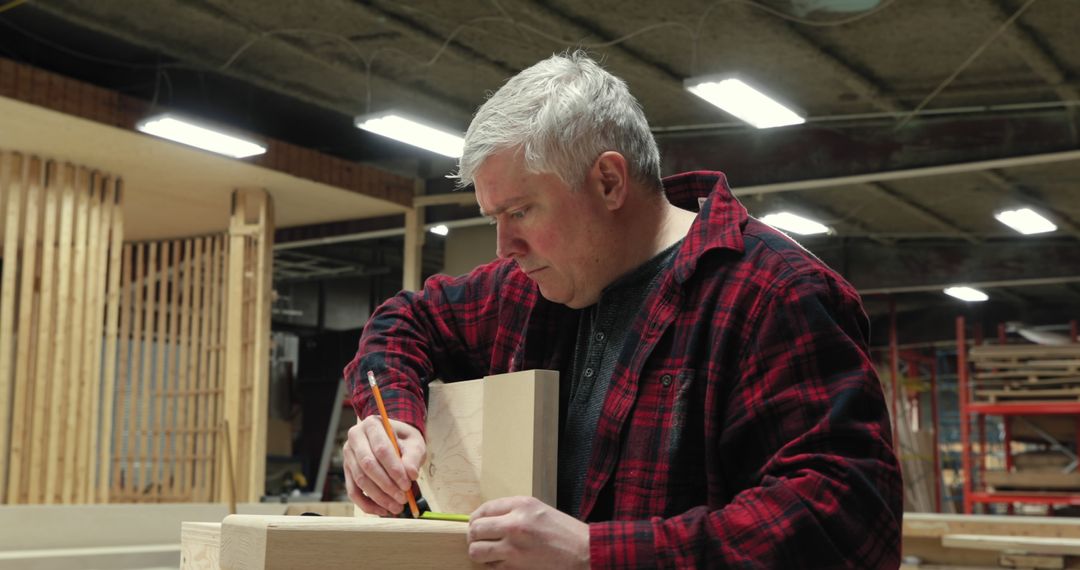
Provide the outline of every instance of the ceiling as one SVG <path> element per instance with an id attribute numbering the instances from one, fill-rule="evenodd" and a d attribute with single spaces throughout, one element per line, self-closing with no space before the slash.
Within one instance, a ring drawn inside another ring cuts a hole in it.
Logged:
<path id="1" fill-rule="evenodd" d="M 1080 33 L 1080 0 L 721 0 L 660 3 L 622 0 L 463 0 L 459 1 L 255 0 L 30 0 L 0 12 L 0 55 L 316 150 L 428 180 L 428 193 L 450 191 L 444 177 L 454 162 L 355 130 L 352 116 L 396 108 L 463 131 L 473 110 L 511 75 L 554 52 L 583 45 L 626 81 L 640 100 L 659 140 L 666 173 L 705 168 L 725 171 L 737 193 L 755 216 L 784 209 L 814 216 L 834 229 L 831 235 L 799 240 L 858 285 L 880 332 L 891 302 L 901 314 L 902 337 L 913 341 L 950 337 L 952 316 L 965 313 L 988 327 L 1004 319 L 1051 325 L 1080 317 Z M 806 113 L 805 125 L 760 131 L 746 127 L 683 90 L 683 79 L 705 74 L 740 74 Z M 1039 209 L 1060 226 L 1053 234 L 1023 237 L 994 220 L 994 212 L 1021 204 Z M 963 282 L 987 285 L 992 301 L 971 307 L 942 296 L 940 286 Z M 429 219 L 475 216 L 475 207 L 443 206 L 429 211 Z"/>

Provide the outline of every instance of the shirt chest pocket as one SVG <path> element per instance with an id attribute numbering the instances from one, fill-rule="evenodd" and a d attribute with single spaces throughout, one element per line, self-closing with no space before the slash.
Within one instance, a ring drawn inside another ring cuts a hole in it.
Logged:
<path id="1" fill-rule="evenodd" d="M 696 402 L 695 370 L 683 368 L 661 368 L 646 372 L 640 379 L 636 399 L 625 426 L 615 483 L 645 489 L 665 490 L 673 468 L 684 462 L 686 454 L 696 452 L 686 447 L 699 438 L 701 421 L 700 402 Z"/>

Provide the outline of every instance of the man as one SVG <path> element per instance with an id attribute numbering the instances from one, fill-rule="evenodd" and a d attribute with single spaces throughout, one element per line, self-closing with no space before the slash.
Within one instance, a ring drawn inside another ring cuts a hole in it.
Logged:
<path id="1" fill-rule="evenodd" d="M 356 358 L 345 368 L 361 423 L 351 429 L 343 454 L 350 498 L 367 513 L 397 514 L 425 456 L 423 383 L 437 377 L 450 381 L 527 369 L 561 370 L 559 509 L 522 496 L 489 501 L 472 513 L 468 535 L 471 559 L 506 567 L 898 567 L 902 493 L 884 400 L 866 349 L 868 325 L 855 289 L 786 236 L 750 217 L 732 196 L 722 173 L 697 171 L 660 180 L 659 153 L 641 109 L 624 84 L 580 52 L 548 58 L 515 76 L 481 107 L 468 130 L 459 172 L 461 186 L 474 185 L 481 211 L 497 224 L 497 260 L 461 277 L 432 276 L 419 293 L 403 292 L 380 307 L 366 326 Z M 399 458 L 390 446 L 363 378 L 369 369 L 376 373 L 404 455 Z"/>

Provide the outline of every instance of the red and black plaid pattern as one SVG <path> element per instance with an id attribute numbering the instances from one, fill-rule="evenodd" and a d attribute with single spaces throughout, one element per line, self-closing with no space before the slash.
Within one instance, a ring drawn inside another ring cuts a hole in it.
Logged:
<path id="1" fill-rule="evenodd" d="M 613 375 L 596 435 L 580 516 L 590 522 L 591 561 L 595 567 L 895 568 L 899 566 L 902 487 L 882 392 L 867 351 L 868 324 L 855 289 L 787 236 L 752 218 L 731 194 L 722 173 L 696 171 L 664 180 L 672 204 L 698 211 L 698 197 L 709 197 L 680 249 L 673 268 L 641 308 Z M 402 293 L 380 306 L 366 326 L 356 358 L 344 370 L 361 418 L 376 412 L 362 374 L 376 371 L 390 415 L 424 429 L 423 382 L 435 377 L 450 381 L 526 369 L 565 369 L 575 336 L 573 310 L 543 300 L 534 284 L 510 260 L 499 260 L 458 278 L 433 276 L 419 293 Z"/>

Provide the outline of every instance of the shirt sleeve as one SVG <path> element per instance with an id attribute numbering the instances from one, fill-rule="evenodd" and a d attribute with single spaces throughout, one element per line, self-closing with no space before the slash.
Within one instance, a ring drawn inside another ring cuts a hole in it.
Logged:
<path id="1" fill-rule="evenodd" d="M 359 418 L 378 413 L 366 376 L 369 370 L 375 373 L 389 417 L 417 427 L 426 436 L 425 421 L 424 385 L 437 375 L 447 381 L 483 376 L 487 369 L 483 355 L 489 355 L 498 328 L 499 284 L 511 266 L 501 262 L 493 262 L 461 277 L 438 275 L 428 278 L 420 292 L 403 291 L 385 302 L 375 310 L 363 330 L 356 356 L 345 368 L 344 375 L 352 396 L 352 404 Z"/>
<path id="2" fill-rule="evenodd" d="M 738 490 L 727 504 L 717 507 L 699 506 L 672 518 L 594 523 L 590 525 L 591 561 L 594 567 L 629 568 L 737 567 L 742 568 L 895 568 L 899 566 L 902 489 L 899 468 L 892 446 L 888 415 L 881 388 L 866 349 L 868 323 L 852 287 L 820 273 L 808 272 L 774 286 L 751 321 L 741 361 L 735 371 L 738 380 L 721 409 L 724 417 L 712 418 L 724 425 L 716 444 L 717 469 L 729 485 Z"/>

